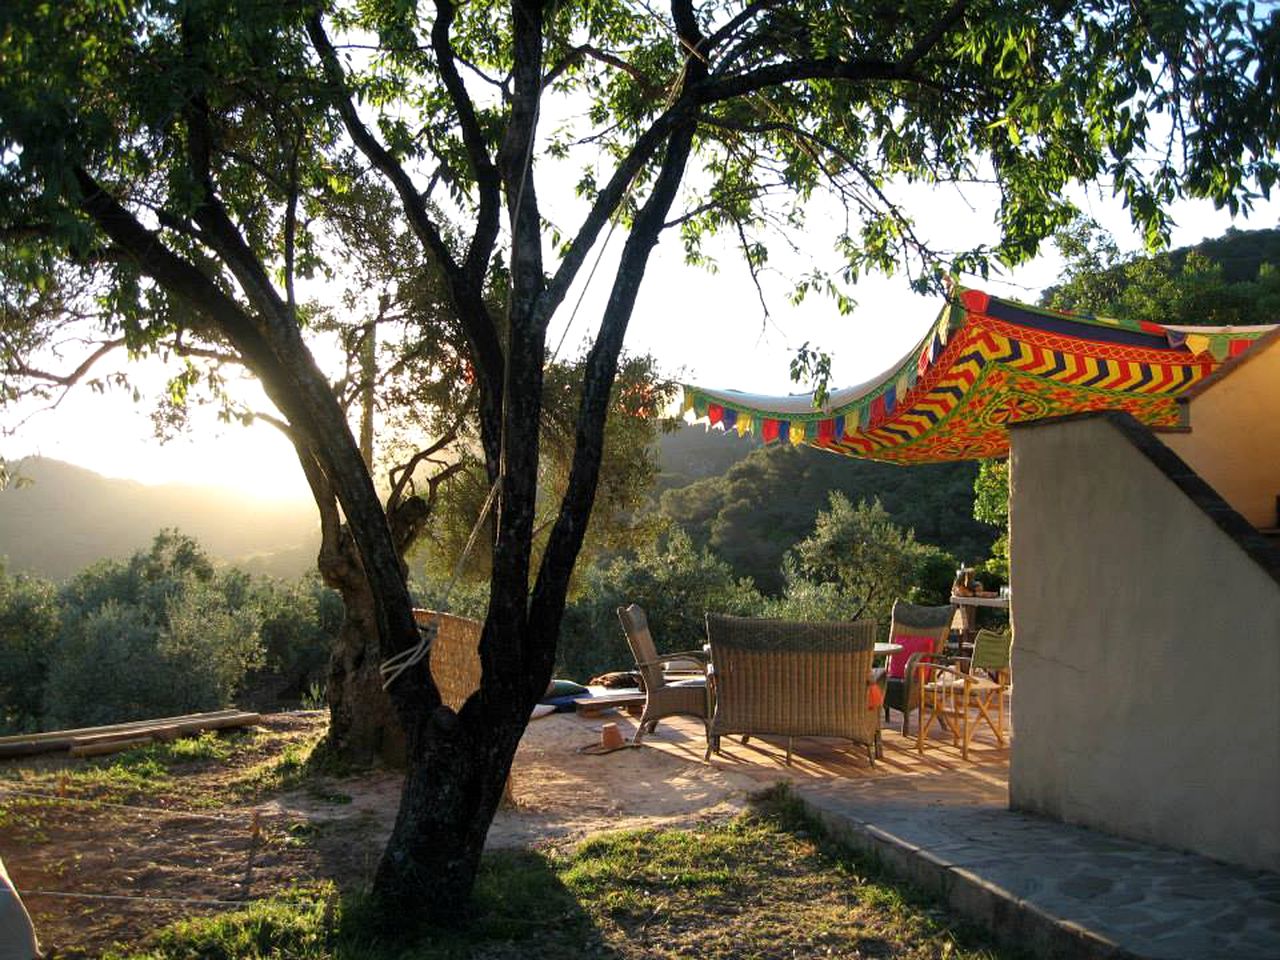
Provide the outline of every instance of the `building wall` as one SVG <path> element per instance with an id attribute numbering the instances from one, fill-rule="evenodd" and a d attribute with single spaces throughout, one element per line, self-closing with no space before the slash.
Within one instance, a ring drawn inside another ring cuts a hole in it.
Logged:
<path id="1" fill-rule="evenodd" d="M 1012 748 L 1010 792 L 1012 807 L 1245 865 L 1280 871 L 1280 584 L 1136 445 L 1130 430 L 1105 417 L 1051 421 L 1012 430 L 1010 515 L 1017 731 Z"/>
<path id="2" fill-rule="evenodd" d="M 1277 498 L 1280 494 L 1280 340 L 1270 337 L 1256 345 L 1228 374 L 1216 379 L 1188 400 L 1190 433 L 1161 435 L 1161 439 L 1200 474 L 1235 510 L 1256 527 L 1277 526 Z"/>

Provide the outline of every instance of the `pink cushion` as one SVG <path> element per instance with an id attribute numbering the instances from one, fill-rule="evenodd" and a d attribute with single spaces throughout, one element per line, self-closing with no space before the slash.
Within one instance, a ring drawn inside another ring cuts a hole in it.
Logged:
<path id="1" fill-rule="evenodd" d="M 894 679 L 900 679 L 904 677 L 907 661 L 914 654 L 934 651 L 938 638 L 932 635 L 910 635 L 900 634 L 893 637 L 891 642 L 902 646 L 902 650 L 891 655 L 888 666 L 888 677 Z"/>

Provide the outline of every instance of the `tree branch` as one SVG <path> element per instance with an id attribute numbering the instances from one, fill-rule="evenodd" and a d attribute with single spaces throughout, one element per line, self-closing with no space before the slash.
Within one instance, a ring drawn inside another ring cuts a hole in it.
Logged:
<path id="1" fill-rule="evenodd" d="M 544 88 L 549 86 L 572 65 L 587 57 L 617 68 L 634 79 L 647 96 L 657 99 L 665 96 L 666 91 L 638 68 L 616 55 L 591 44 L 582 44 L 575 47 L 544 75 L 542 83 Z"/>
<path id="2" fill-rule="evenodd" d="M 834 58 L 800 59 L 770 64 L 739 74 L 715 77 L 701 83 L 693 93 L 694 100 L 700 105 L 707 105 L 746 96 L 772 87 L 814 79 L 844 80 L 850 82 L 904 82 L 931 89 L 943 89 L 937 84 L 894 61 L 876 60 L 845 61 Z"/>
<path id="3" fill-rule="evenodd" d="M 499 173 L 490 156 L 483 132 L 476 116 L 474 105 L 457 70 L 450 35 L 456 9 L 451 0 L 436 0 L 437 15 L 432 30 L 432 43 L 441 77 L 458 118 L 463 140 L 477 185 L 479 198 L 476 227 L 463 269 L 471 286 L 478 289 L 482 287 L 499 229 L 500 191 Z"/>
<path id="4" fill-rule="evenodd" d="M 307 20 L 307 30 L 319 57 L 330 89 L 330 96 L 353 142 L 372 164 L 392 185 L 400 199 L 411 227 L 428 253 L 440 265 L 450 289 L 452 299 L 476 360 L 477 376 L 489 385 L 499 405 L 502 388 L 503 357 L 495 326 L 483 302 L 482 289 L 472 285 L 463 269 L 455 260 L 440 232 L 432 221 L 420 196 L 408 174 L 395 158 L 381 145 L 364 124 L 352 103 L 336 53 L 325 32 L 318 11 Z"/>
<path id="5" fill-rule="evenodd" d="M 13 355 L 6 361 L 5 370 L 7 375 L 23 377 L 67 388 L 72 387 L 83 379 L 97 362 L 105 356 L 127 343 L 124 337 L 103 342 L 71 372 L 66 374 L 56 374 L 30 366 L 24 361 Z"/>
<path id="6" fill-rule="evenodd" d="M 704 49 L 708 54 L 733 35 L 742 24 L 756 15 L 781 4 L 784 0 L 757 0 L 757 2 L 747 4 L 742 10 L 729 21 L 713 33 L 705 42 Z"/>
<path id="7" fill-rule="evenodd" d="M 438 453 L 456 440 L 459 434 L 460 423 L 456 423 L 430 446 L 416 452 L 406 463 L 394 467 L 390 470 L 389 477 L 392 487 L 386 501 L 388 512 L 398 504 L 418 465 Z"/>
<path id="8" fill-rule="evenodd" d="M 624 198 L 633 180 L 670 133 L 677 121 L 691 113 L 692 105 L 681 98 L 662 114 L 643 132 L 616 168 L 609 181 L 596 197 L 549 284 L 543 292 L 537 308 L 538 321 L 545 325 L 562 302 L 586 258 L 601 232 Z"/>
<path id="9" fill-rule="evenodd" d="M 900 62 L 902 69 L 909 71 L 913 70 L 920 60 L 930 52 L 946 34 L 962 20 L 969 4 L 969 0 L 954 0 L 948 8 L 925 35 L 919 38 L 908 53 Z"/>
<path id="10" fill-rule="evenodd" d="M 546 661 L 537 663 L 529 676 L 536 678 L 543 676 L 542 668 L 549 669 L 573 564 L 584 538 L 595 496 L 603 453 L 604 426 L 619 356 L 645 268 L 682 180 L 691 153 L 697 125 L 691 114 L 672 129 L 653 189 L 639 211 L 625 247 L 599 332 L 586 361 L 573 460 L 566 490 L 539 567 L 530 602 L 530 622 L 553 632 L 549 637 L 538 637 L 531 651 Z M 688 53 L 683 80 L 685 89 L 678 99 L 705 77 L 706 65 L 697 53 L 702 39 L 689 0 L 673 0 L 673 15 L 682 44 Z"/>

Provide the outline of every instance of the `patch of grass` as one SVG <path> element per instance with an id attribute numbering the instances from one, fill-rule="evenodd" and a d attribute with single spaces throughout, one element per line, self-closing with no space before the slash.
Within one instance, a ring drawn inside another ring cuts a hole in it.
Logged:
<path id="1" fill-rule="evenodd" d="M 884 877 L 878 864 L 838 845 L 786 791 L 773 791 L 759 798 L 753 810 L 733 820 L 688 831 L 637 831 L 596 836 L 572 851 L 500 852 L 484 858 L 469 916 L 456 930 L 428 929 L 393 942 L 379 936 L 377 905 L 357 900 L 339 901 L 329 886 L 258 904 L 234 914 L 176 925 L 157 935 L 142 953 L 128 954 L 129 960 L 222 960 L 279 957 L 291 960 L 417 960 L 590 957 L 611 960 L 687 956 L 712 958 L 891 957 L 906 960 L 1012 960 L 1020 954 L 995 947 L 971 926 L 958 922 L 938 903 Z"/>
<path id="2" fill-rule="evenodd" d="M 314 775 L 309 760 L 319 741 L 319 737 L 298 740 L 288 743 L 280 753 L 241 770 L 229 787 L 243 797 L 257 796 L 265 793 L 297 789 Z"/>
<path id="3" fill-rule="evenodd" d="M 0 830 L 15 841 L 31 845 L 47 843 L 49 838 L 45 830 L 45 823 L 48 804 L 40 799 L 24 797 L 12 797 L 0 803 Z"/>
<path id="4" fill-rule="evenodd" d="M 284 958 L 303 960 L 333 956 L 338 916 L 335 907 L 335 897 L 332 887 L 318 887 L 298 891 L 293 895 L 257 902 L 242 910 L 214 917 L 178 921 L 157 933 L 148 949 L 141 953 L 125 952 L 119 947 L 106 953 L 103 960 L 167 960 L 171 958 L 197 958 L 201 960 L 256 960 L 260 958 Z"/>
<path id="5" fill-rule="evenodd" d="M 282 732 L 259 728 L 204 732 L 198 736 L 152 744 L 110 756 L 77 760 L 62 754 L 32 757 L 27 760 L 0 765 L 0 781 L 24 790 L 125 803 L 171 803 L 189 808 L 224 806 L 230 796 L 244 797 L 295 784 L 303 779 L 303 770 L 312 747 L 323 735 L 323 729 Z"/>

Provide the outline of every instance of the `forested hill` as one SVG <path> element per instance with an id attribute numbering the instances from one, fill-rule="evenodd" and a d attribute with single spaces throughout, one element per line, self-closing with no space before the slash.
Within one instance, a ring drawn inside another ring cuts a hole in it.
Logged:
<path id="1" fill-rule="evenodd" d="M 1165 323 L 1225 325 L 1274 323 L 1280 320 L 1280 229 L 1242 230 L 1230 229 L 1222 236 L 1153 256 L 1121 256 L 1112 243 L 1079 232 L 1067 235 L 1068 265 L 1058 283 L 1043 290 L 1040 303 L 1059 309 L 1082 310 L 1103 315 Z"/>
<path id="2" fill-rule="evenodd" d="M 791 546 L 811 533 L 818 512 L 829 508 L 829 491 L 840 490 L 853 502 L 879 498 L 898 526 L 914 529 L 917 539 L 939 546 L 960 560 L 971 562 L 987 559 L 997 529 L 973 520 L 973 481 L 977 471 L 976 463 L 899 466 L 837 456 L 807 447 L 780 444 L 764 447 L 700 426 L 688 426 L 663 438 L 660 511 L 683 526 L 699 546 L 708 545 L 744 576 L 751 576 L 759 587 L 772 593 L 780 588 L 782 557 Z"/>
<path id="3" fill-rule="evenodd" d="M 149 545 L 159 529 L 175 527 L 198 540 L 210 555 L 252 572 L 292 578 L 314 567 L 319 535 L 314 506 L 304 502 L 259 501 L 227 489 L 171 484 L 151 486 L 128 480 L 112 479 L 74 465 L 48 458 L 28 458 L 17 465 L 17 473 L 33 482 L 0 491 L 0 557 L 7 557 L 9 571 L 30 573 L 61 580 L 103 558 L 124 558 Z"/>

